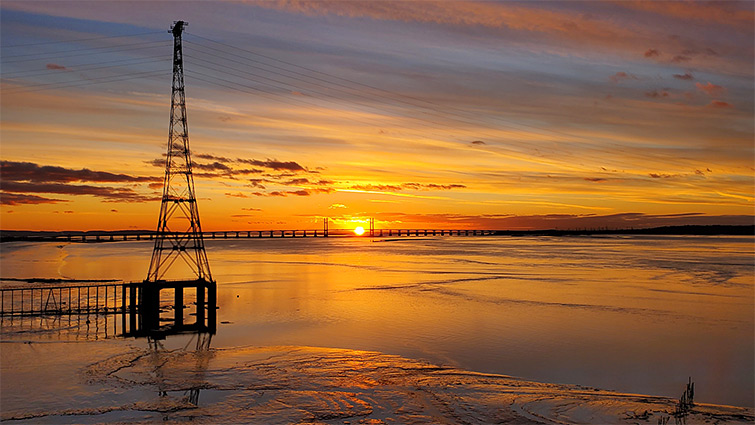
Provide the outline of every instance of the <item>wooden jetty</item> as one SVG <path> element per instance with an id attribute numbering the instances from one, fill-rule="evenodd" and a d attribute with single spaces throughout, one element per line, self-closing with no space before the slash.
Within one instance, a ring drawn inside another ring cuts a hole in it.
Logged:
<path id="1" fill-rule="evenodd" d="M 109 283 L 94 283 L 82 285 L 46 285 L 34 284 L 0 289 L 0 317 L 47 316 L 115 315 L 119 317 L 124 336 L 147 336 L 158 337 L 162 335 L 186 332 L 202 332 L 215 333 L 217 318 L 217 291 L 215 282 L 200 280 L 174 280 Z M 192 323 L 186 319 L 191 316 L 196 317 Z"/>

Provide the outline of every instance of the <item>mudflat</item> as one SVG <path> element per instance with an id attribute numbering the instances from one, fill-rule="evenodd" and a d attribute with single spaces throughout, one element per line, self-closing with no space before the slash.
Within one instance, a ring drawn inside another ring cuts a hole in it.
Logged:
<path id="1" fill-rule="evenodd" d="M 167 422 L 238 423 L 417 424 L 421 423 L 462 424 L 491 423 L 588 423 L 593 424 L 656 423 L 665 416 L 674 424 L 673 414 L 677 401 L 671 398 L 622 393 L 581 386 L 534 382 L 503 375 L 478 373 L 375 352 L 339 349 L 293 346 L 183 350 L 163 349 L 158 342 L 149 347 L 116 354 L 90 364 L 76 372 L 87 384 L 121 395 L 137 392 L 139 400 L 120 404 L 110 401 L 124 397 L 104 398 L 83 407 L 2 416 L 2 420 L 91 423 L 106 421 L 137 423 Z M 754 409 L 710 404 L 695 404 L 684 418 L 687 423 L 749 424 L 755 421 Z"/>

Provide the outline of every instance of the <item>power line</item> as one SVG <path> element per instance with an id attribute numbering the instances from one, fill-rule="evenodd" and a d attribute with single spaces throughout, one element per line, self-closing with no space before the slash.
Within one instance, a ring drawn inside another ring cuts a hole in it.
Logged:
<path id="1" fill-rule="evenodd" d="M 473 117 L 463 110 L 447 106 L 442 106 L 427 100 L 390 91 L 356 81 L 320 71 L 259 53 L 190 33 L 186 33 L 191 36 L 253 55 L 308 71 L 314 73 L 367 88 L 390 94 L 391 96 L 376 94 L 372 95 L 392 100 L 416 107 L 432 110 L 447 117 L 455 116 L 458 122 L 480 126 L 480 122 L 470 122 L 465 120 Z M 504 122 L 510 127 L 520 131 L 526 129 L 542 136 L 558 136 L 567 137 L 572 140 L 582 140 L 593 146 L 595 141 L 584 137 L 556 130 L 552 130 L 521 123 L 514 123 L 496 116 L 491 116 L 493 120 Z M 275 69 L 300 75 L 330 84 L 334 84 L 353 90 L 358 90 L 352 87 L 309 75 L 274 65 L 265 63 L 220 49 L 213 49 L 224 53 L 242 58 L 251 62 L 260 63 Z M 594 146 L 588 148 L 600 152 L 616 152 Z M 421 105 L 401 99 L 403 98 L 409 99 L 428 104 L 429 106 Z M 207 48 L 212 48 L 196 42 L 189 43 Z M 647 160 L 647 156 L 643 154 L 642 159 Z M 629 155 L 622 150 L 618 150 L 624 154 Z M 568 151 L 560 150 L 568 155 Z M 462 112 L 454 113 L 449 110 Z M 444 109 L 440 111 L 439 107 Z"/>
<path id="2" fill-rule="evenodd" d="M 330 90 L 334 90 L 352 96 L 373 101 L 374 99 L 358 91 L 354 92 L 346 91 L 321 84 L 308 81 L 295 77 L 276 73 L 275 75 L 280 76 L 302 82 L 306 84 L 310 84 Z M 298 87 L 291 83 L 285 82 L 250 72 L 223 65 L 226 68 L 268 80 L 275 81 L 282 84 L 287 84 L 298 90 L 308 91 L 333 98 L 340 99 L 337 95 L 323 93 L 315 90 Z M 267 72 L 272 72 L 260 67 L 253 66 L 217 55 L 201 51 L 201 53 L 247 66 Z M 447 124 L 422 118 L 411 117 L 411 119 L 423 121 L 438 126 L 451 127 Z M 481 125 L 474 122 L 466 121 L 456 118 L 451 118 L 456 121 L 462 123 L 475 126 Z M 341 99 L 350 102 L 359 104 L 374 109 L 380 109 L 373 105 L 368 105 L 351 100 Z M 291 72 L 311 78 L 315 78 L 309 76 L 282 68 L 279 69 L 282 71 Z M 203 62 L 216 64 L 213 62 L 192 56 L 188 56 Z M 251 78 L 236 75 L 235 76 L 257 82 L 260 82 Z M 444 111 L 437 111 L 443 118 L 448 119 L 448 116 L 444 116 Z M 235 75 L 219 69 L 214 69 L 215 71 L 224 72 L 230 75 Z M 423 114 L 432 115 L 427 112 L 422 111 Z M 275 66 L 264 64 L 264 65 L 276 68 Z M 353 91 L 355 89 L 343 85 Z M 199 45 L 196 43 L 190 43 L 193 45 Z M 453 128 L 458 131 L 458 128 Z M 326 80 L 316 79 L 322 81 Z"/>
<path id="3" fill-rule="evenodd" d="M 244 93 L 260 95 L 259 93 L 254 93 L 249 90 L 263 93 L 261 96 L 275 101 L 321 112 L 321 106 L 301 99 L 294 99 L 284 98 L 278 93 L 271 92 L 260 88 L 247 85 L 237 82 L 220 78 L 215 75 L 210 75 L 194 70 L 187 69 L 186 72 L 191 78 Z M 444 138 L 440 135 L 425 131 L 425 132 L 395 123 L 391 123 L 388 127 L 392 126 L 404 129 L 407 133 L 418 135 L 425 137 L 432 135 L 440 139 Z M 340 113 L 345 115 L 356 116 L 359 118 L 349 118 L 350 122 L 355 122 L 372 127 L 379 127 L 384 126 L 379 123 L 365 121 L 364 118 L 347 111 L 340 111 Z M 525 161 L 533 161 L 521 156 L 523 153 L 510 147 L 501 148 L 509 153 L 509 157 L 515 156 L 519 159 Z M 249 89 L 246 90 L 220 83 L 214 80 L 222 81 Z M 424 126 L 431 131 L 437 130 L 437 128 Z M 208 78 L 197 77 L 196 74 L 201 75 Z M 469 132 L 468 130 L 460 130 Z M 539 162 L 543 162 L 542 158 Z M 479 132 L 474 133 L 479 135 Z"/>
<path id="4" fill-rule="evenodd" d="M 38 85 L 30 85 L 31 89 L 12 90 L 8 91 L 7 89 L 2 91 L 3 95 L 40 91 L 83 86 L 106 83 L 142 78 L 147 78 L 160 75 L 167 75 L 171 73 L 165 70 L 161 70 L 159 71 L 149 71 L 138 73 L 132 73 L 115 76 L 102 77 L 89 79 L 87 81 L 75 83 L 53 83 Z M 55 87 L 48 87 L 53 85 Z"/>
<path id="5" fill-rule="evenodd" d="M 64 50 L 55 51 L 56 54 L 61 53 L 66 53 L 80 51 L 93 50 L 110 49 L 114 47 L 126 47 L 130 46 L 148 44 L 161 43 L 165 43 L 165 40 L 160 40 L 158 41 L 149 41 L 134 43 L 124 44 L 120 44 L 112 46 L 88 47 L 74 49 Z M 43 52 L 39 53 L 33 53 L 13 55 L 4 55 L 3 59 L 22 57 L 35 56 L 43 56 L 49 54 L 49 52 Z"/>
<path id="6" fill-rule="evenodd" d="M 315 93 L 330 99 L 314 98 L 319 101 L 361 105 L 370 109 L 369 113 L 378 113 L 431 124 L 418 126 L 435 130 L 439 127 L 451 128 L 453 132 L 474 134 L 474 138 L 487 137 L 497 140 L 505 136 L 488 133 L 485 129 L 497 132 L 505 130 L 482 120 L 467 111 L 416 97 L 387 90 L 238 47 L 193 34 L 186 34 L 244 54 L 236 54 L 226 49 L 190 41 L 184 42 L 197 47 L 197 53 L 274 75 L 267 76 L 219 63 L 219 61 L 190 56 L 200 62 L 198 66 L 233 77 L 239 78 L 279 90 L 291 91 L 274 84 L 262 82 L 258 79 L 275 82 L 300 91 Z M 145 50 L 162 47 L 170 42 L 166 40 L 123 44 L 107 47 L 88 47 L 55 52 L 56 56 L 47 56 L 43 53 L 31 53 L 3 57 L 3 63 L 18 63 L 39 60 L 98 55 L 141 49 Z M 319 103 L 285 97 L 280 93 L 220 78 L 193 70 L 192 75 L 197 74 L 207 78 L 194 77 L 201 81 L 246 93 L 253 89 L 258 95 L 281 102 L 320 111 L 322 107 Z M 2 91 L 9 94 L 31 91 L 47 90 L 81 86 L 140 78 L 159 71 L 147 71 L 141 73 L 91 78 L 84 82 L 65 82 L 30 85 L 21 90 Z M 594 146 L 595 140 L 562 132 L 519 123 L 513 123 L 494 115 L 489 115 L 490 120 L 507 122 L 505 126 L 521 132 L 526 127 L 531 133 L 552 137 L 556 135 L 566 136 L 573 141 L 582 140 L 587 142 L 585 148 L 597 152 L 617 152 Z M 537 146 L 522 140 L 505 140 L 503 150 L 519 154 L 525 152 L 541 161 L 545 159 L 537 151 Z M 146 60 L 111 66 L 97 66 L 75 71 L 83 71 L 160 62 L 148 60 L 161 56 L 149 56 Z M 19 78 L 44 75 L 48 72 L 30 74 L 27 70 L 1 74 L 5 80 L 10 75 L 21 74 Z M 549 147 L 550 155 L 572 156 L 570 151 L 556 147 Z M 77 40 L 83 41 L 163 33 L 153 32 L 132 35 L 99 37 Z M 373 126 L 377 124 L 363 121 L 366 117 L 342 110 L 342 113 L 359 117 L 351 121 Z M 386 108 L 402 108 L 411 107 L 415 115 L 399 114 Z M 415 128 L 406 127 L 394 122 L 389 125 L 407 129 L 411 132 L 426 135 Z M 90 63 L 83 66 L 133 61 L 133 59 Z M 476 128 L 468 130 L 454 126 L 450 122 L 462 123 Z M 247 90 L 216 83 L 212 79 L 243 87 Z M 27 45 L 73 42 L 73 40 L 56 42 L 32 43 Z M 301 84 L 319 87 L 327 92 L 315 90 L 310 87 L 303 88 Z M 365 99 L 369 104 L 356 101 L 352 98 Z M 590 154 L 581 153 L 580 158 L 590 158 Z M 434 119 L 418 117 L 417 112 Z M 5 61 L 7 57 L 14 58 L 27 58 Z M 602 162 L 610 161 L 605 158 L 597 158 Z M 242 60 L 236 60 L 222 55 L 228 55 Z M 563 162 L 564 158 L 554 158 L 559 162 Z M 3 46 L 4 47 L 20 47 L 25 45 Z M 647 155 L 642 155 L 643 160 L 648 160 Z M 253 59 L 250 55 L 264 60 Z M 448 133 L 440 138 L 448 138 Z M 70 52 L 88 52 L 76 54 Z"/>
<path id="7" fill-rule="evenodd" d="M 83 41 L 87 41 L 107 39 L 118 38 L 133 37 L 146 35 L 163 34 L 165 31 L 157 31 L 155 32 L 149 32 L 133 34 L 124 35 L 106 36 L 87 38 L 77 39 L 73 39 L 57 41 L 52 41 L 32 43 L 21 44 L 13 45 L 4 45 L 0 46 L 0 48 L 12 48 L 51 44 L 72 43 Z"/>
<path id="8" fill-rule="evenodd" d="M 355 101 L 351 99 L 347 99 L 328 93 L 324 93 L 316 90 L 301 88 L 292 83 L 279 80 L 225 65 L 223 65 L 223 69 L 212 68 L 199 64 L 197 65 L 203 67 L 259 83 L 264 84 L 253 78 L 245 77 L 227 72 L 226 69 L 230 69 L 245 74 L 291 86 L 297 90 L 306 91 L 332 98 L 361 105 L 372 110 L 376 109 L 380 110 L 380 106 Z M 322 84 L 309 82 L 300 78 L 288 76 L 277 73 L 275 75 L 314 85 L 328 90 L 332 90 L 372 102 L 376 100 L 368 95 L 365 95 L 360 92 L 350 92 L 336 88 L 330 87 Z M 458 127 L 451 126 L 449 123 L 415 116 L 410 116 L 402 115 L 406 118 L 434 125 L 432 127 L 424 126 L 428 128 L 437 129 L 437 126 L 451 128 L 455 131 L 461 131 Z M 459 123 L 474 126 L 480 126 L 479 123 L 463 120 L 453 116 L 449 117 L 441 111 L 435 114 L 425 111 L 420 112 L 431 117 L 440 118 L 446 121 L 450 119 Z M 205 52 L 200 52 L 220 59 L 227 60 L 244 65 L 244 63 Z M 198 57 L 187 55 L 187 57 L 197 60 L 201 62 L 216 65 L 216 63 Z M 271 72 L 262 68 L 251 66 L 266 72 Z M 478 130 L 475 136 L 479 136 L 482 133 Z M 382 113 L 387 112 L 383 109 Z M 404 129 L 409 127 L 402 126 Z"/>
<path id="9" fill-rule="evenodd" d="M 379 107 L 349 100 L 340 98 L 331 94 L 325 93 L 315 90 L 309 90 L 298 87 L 287 82 L 272 78 L 267 77 L 226 66 L 221 69 L 213 66 L 203 65 L 200 63 L 195 65 L 211 70 L 240 78 L 279 89 L 283 90 L 283 88 L 274 84 L 264 83 L 256 79 L 228 72 L 226 69 L 230 69 L 243 74 L 255 76 L 262 79 L 286 85 L 297 91 L 301 90 L 306 91 L 337 100 L 349 102 L 353 104 L 357 104 L 370 109 L 370 111 L 364 111 L 367 112 L 374 113 L 374 109 L 379 109 Z M 206 60 L 187 55 L 185 56 L 206 64 L 214 65 L 214 62 L 206 61 Z M 431 122 L 432 124 L 441 125 L 441 123 Z M 328 102 L 334 102 L 326 99 L 322 99 Z M 284 89 L 290 92 L 292 89 Z M 386 114 L 384 109 L 381 113 Z"/>
<path id="10" fill-rule="evenodd" d="M 150 49 L 169 45 L 169 42 L 165 41 L 154 41 L 152 42 L 147 42 L 124 45 L 122 46 L 132 46 L 137 45 L 137 47 L 132 47 L 125 49 L 113 49 L 107 47 L 103 47 L 87 49 L 81 49 L 84 50 L 91 50 L 95 49 L 99 50 L 104 49 L 111 49 L 103 52 L 95 52 L 67 55 L 63 55 L 47 56 L 39 58 L 22 59 L 18 60 L 2 61 L 4 63 L 15 63 L 32 61 L 75 57 L 102 54 L 108 54 L 118 52 L 142 49 L 144 45 L 159 43 L 163 44 L 144 48 L 145 49 Z M 35 54 L 38 55 L 45 55 L 43 54 Z"/>
<path id="11" fill-rule="evenodd" d="M 336 91 L 347 95 L 365 99 L 372 102 L 375 99 L 367 95 L 363 94 L 359 91 L 353 92 L 315 82 L 308 81 L 299 77 L 282 74 L 279 72 L 275 72 L 274 75 L 290 79 L 330 90 Z M 223 60 L 232 62 L 269 73 L 274 72 L 264 68 L 214 54 L 200 50 L 199 52 L 203 54 L 212 56 Z M 224 65 L 225 68 L 231 69 L 261 78 L 268 79 L 282 83 L 292 85 L 291 83 L 286 83 L 248 71 Z M 307 77 L 312 78 L 303 74 L 281 68 L 279 71 L 289 72 Z M 215 62 L 208 61 L 194 56 L 187 55 L 187 57 L 215 64 Z M 315 90 L 307 89 L 301 89 L 311 91 L 317 93 L 324 94 Z M 202 46 L 194 42 L 190 44 L 194 46 Z M 335 97 L 329 93 L 323 95 Z M 428 121 L 434 124 L 440 124 L 433 121 Z M 422 111 L 423 115 L 429 113 Z M 364 105 L 370 107 L 375 107 L 371 105 Z M 270 66 L 269 65 L 261 63 L 266 66 Z M 350 88 L 350 90 L 355 90 Z"/>
<path id="12" fill-rule="evenodd" d="M 228 80 L 194 70 L 187 70 L 188 75 L 201 81 L 222 86 L 228 88 L 245 93 L 250 94 L 251 92 L 223 84 L 220 84 L 213 81 L 198 77 L 195 74 L 232 84 L 233 84 L 258 92 L 265 93 L 261 96 L 280 102 L 290 104 L 295 104 L 295 106 L 304 107 L 321 113 L 320 105 L 300 99 L 282 99 L 279 94 L 270 91 L 229 80 Z M 374 126 L 374 123 L 366 122 L 359 119 L 352 119 L 352 121 L 359 122 L 362 124 L 370 126 Z M 350 115 L 355 115 L 346 111 L 342 111 L 342 113 Z M 270 95 L 265 97 L 264 94 Z"/>
<path id="13" fill-rule="evenodd" d="M 439 110 L 435 108 L 455 109 L 423 99 L 394 92 L 370 85 L 313 69 L 248 50 L 189 33 L 186 34 L 221 45 L 281 63 L 292 66 L 335 79 L 343 81 L 381 92 L 390 94 L 392 96 L 388 96 L 377 94 L 373 95 L 417 107 L 433 110 L 437 112 L 448 114 L 446 110 Z M 315 77 L 273 65 L 265 64 L 267 66 L 313 79 L 340 86 L 352 90 L 356 90 L 352 87 Z M 406 98 L 428 104 L 429 106 L 418 105 L 414 103 L 401 99 Z M 225 53 L 241 57 L 253 62 L 259 62 L 249 58 L 223 51 Z M 522 125 L 534 129 L 543 130 L 536 127 Z M 208 48 L 200 43 L 193 43 L 193 44 Z"/>
<path id="14" fill-rule="evenodd" d="M 400 116 L 403 118 L 427 123 L 433 125 L 419 124 L 419 126 L 432 131 L 438 130 L 438 127 L 445 127 L 451 129 L 457 133 L 465 133 L 474 135 L 475 137 L 486 136 L 493 139 L 498 139 L 502 136 L 490 134 L 483 130 L 467 130 L 458 128 L 447 123 L 442 123 L 412 116 Z M 304 91 L 308 91 L 352 103 L 359 103 L 346 99 L 342 99 L 337 96 L 330 94 L 326 94 L 309 89 L 304 89 L 295 85 L 255 74 L 239 70 L 235 68 L 224 66 L 224 68 L 229 68 L 246 74 L 258 76 L 260 78 L 274 81 L 291 86 L 295 89 Z M 224 69 L 212 68 L 198 64 L 198 66 L 228 75 L 244 79 L 279 89 L 280 90 L 284 90 L 280 87 L 275 85 L 264 83 L 256 79 L 242 76 L 228 72 Z M 401 128 L 415 134 L 425 135 L 430 134 L 420 132 L 413 128 L 395 123 L 391 123 L 392 126 Z M 508 147 L 502 149 L 510 153 L 519 154 L 523 152 L 511 148 L 512 144 L 517 145 L 509 140 Z M 259 88 L 248 86 L 234 81 L 222 80 L 227 82 L 260 91 Z M 457 118 L 450 118 L 453 120 L 475 126 L 480 126 L 480 124 L 472 122 L 460 120 Z M 524 143 L 518 143 L 522 147 L 528 151 L 534 150 L 531 145 Z M 383 125 L 379 123 L 367 123 L 363 120 L 354 120 L 371 126 L 379 125 Z M 380 110 L 380 106 L 370 105 L 366 105 L 362 103 L 366 107 Z M 349 94 L 364 98 L 368 98 L 357 93 L 346 93 Z M 215 64 L 216 63 L 194 57 L 202 62 Z M 279 93 L 272 93 L 265 91 L 265 92 L 277 97 L 281 97 Z M 306 102 L 302 100 L 296 99 L 296 101 L 318 106 L 310 102 Z M 205 74 L 201 74 L 211 78 L 217 78 L 216 76 L 212 76 Z M 436 137 L 441 138 L 443 137 L 435 133 Z M 539 162 L 545 161 L 541 157 L 538 161 Z M 222 59 L 222 56 L 212 55 L 217 57 Z M 293 78 L 299 81 L 302 81 L 301 79 Z M 385 115 L 385 109 L 381 112 Z M 325 101 L 332 102 L 332 101 L 326 99 Z M 208 81 L 203 79 L 201 80 L 206 82 Z M 326 86 L 318 85 L 325 88 Z M 283 102 L 287 104 L 291 102 Z M 310 82 L 303 81 L 303 82 L 308 83 Z M 274 99 L 279 101 L 281 99 Z M 525 160 L 525 158 L 521 158 L 520 159 Z M 443 117 L 447 119 L 449 117 Z"/>
<path id="15" fill-rule="evenodd" d="M 311 79 L 352 90 L 360 90 L 349 86 L 339 83 L 316 77 L 282 67 L 258 61 L 250 58 L 207 46 L 200 43 L 187 41 L 187 43 L 216 51 L 220 51 L 224 53 L 244 59 L 251 62 L 260 64 L 277 70 L 302 76 Z M 218 42 L 212 40 L 206 39 L 207 40 L 245 52 L 299 68 L 315 73 L 350 82 L 353 81 L 336 76 L 280 60 L 243 49 Z M 399 99 L 387 97 L 377 94 L 373 94 L 374 96 L 381 97 L 415 106 L 415 104 L 405 102 Z M 371 86 L 356 82 L 352 83 L 364 86 L 368 88 L 374 88 Z M 306 82 L 310 84 L 316 84 L 311 82 Z M 268 72 L 274 71 L 264 70 Z M 376 90 L 385 91 L 381 89 Z"/>
<path id="16" fill-rule="evenodd" d="M 101 62 L 98 64 L 103 64 L 119 62 L 126 62 L 118 65 L 111 65 L 91 67 L 68 66 L 61 69 L 47 69 L 41 72 L 35 73 L 28 73 L 28 71 L 21 71 L 5 74 L 0 74 L 0 78 L 5 79 L 14 79 L 14 77 L 10 77 L 7 75 L 23 74 L 22 78 L 53 74 L 76 72 L 90 71 L 98 69 L 104 69 L 120 67 L 128 65 L 139 65 L 147 63 L 152 63 L 165 62 L 170 60 L 164 55 L 159 55 L 141 59 L 135 63 L 133 59 Z M 153 60 L 156 58 L 161 58 L 163 59 Z"/>
<path id="17" fill-rule="evenodd" d="M 300 101 L 296 103 L 292 102 L 293 99 L 289 99 L 283 98 L 279 95 L 256 87 L 249 86 L 196 71 L 189 70 L 185 70 L 187 76 L 193 79 L 232 90 L 247 94 L 255 94 L 281 103 L 288 104 L 319 112 L 321 111 L 316 104 Z M 360 119 L 348 118 L 352 122 L 357 122 L 371 127 L 375 127 L 375 123 L 366 122 Z M 227 84 L 219 83 L 217 80 L 223 81 L 243 87 L 250 90 L 242 89 Z M 409 128 L 409 133 L 427 135 L 427 133 L 423 133 Z M 503 149 L 516 154 L 520 154 L 520 152 L 508 148 Z M 388 134 L 382 136 L 402 140 L 404 140 Z M 528 158 L 518 157 L 519 160 L 527 161 Z M 353 115 L 348 112 L 342 111 L 342 113 L 349 115 Z M 209 78 L 203 78 L 196 75 L 198 74 Z M 261 92 L 264 94 L 255 93 L 251 91 Z"/>
<path id="18" fill-rule="evenodd" d="M 420 121 L 427 122 L 436 126 L 419 124 L 419 126 L 426 129 L 426 131 L 419 131 L 415 128 L 393 122 L 388 125 L 374 121 L 364 121 L 369 119 L 352 113 L 347 111 L 341 110 L 341 114 L 349 115 L 358 117 L 357 119 L 351 118 L 352 122 L 358 122 L 373 127 L 382 127 L 389 126 L 403 129 L 409 133 L 424 136 L 432 135 L 441 140 L 442 135 L 432 132 L 438 130 L 438 126 L 443 127 L 448 127 L 457 132 L 473 133 L 471 130 L 464 130 L 439 123 L 420 119 Z M 309 106 L 322 107 L 318 104 L 301 99 L 288 99 L 283 97 L 280 93 L 276 93 L 250 86 L 234 81 L 219 78 L 215 75 L 210 75 L 191 70 L 187 70 L 192 77 L 196 77 L 194 73 L 217 79 L 254 90 L 263 92 L 275 97 L 273 100 L 284 103 L 295 104 L 290 101 L 296 102 L 295 106 L 300 106 L 304 104 Z M 271 84 L 262 82 L 252 78 L 240 76 L 217 68 L 204 66 L 199 63 L 194 65 L 231 76 L 243 79 L 290 93 L 291 89 L 287 89 Z M 361 104 L 370 109 L 377 109 L 381 115 L 387 115 L 385 110 L 380 110 L 379 106 L 367 105 Z M 332 97 L 338 100 L 342 100 L 347 103 L 354 103 L 353 101 L 339 98 L 331 95 L 323 94 L 325 96 Z M 398 115 L 399 118 L 417 120 L 417 118 L 403 115 Z M 327 102 L 340 105 L 338 102 L 326 99 L 320 99 Z M 478 136 L 486 133 L 475 130 L 474 134 Z M 510 152 L 521 153 L 510 148 L 505 149 Z M 373 110 L 368 111 L 361 110 L 375 115 Z M 203 81 L 213 83 L 205 79 L 197 78 Z M 303 90 L 299 87 L 293 86 L 294 89 Z M 274 79 L 282 84 L 287 84 Z M 235 89 L 226 85 L 222 86 Z M 268 95 L 263 97 L 271 98 Z M 498 136 L 489 135 L 495 138 Z"/>
<path id="19" fill-rule="evenodd" d="M 479 123 L 467 121 L 459 118 L 459 115 L 450 114 L 446 111 L 439 110 L 434 107 L 430 107 L 403 100 L 401 95 L 366 84 L 325 73 L 289 62 L 280 60 L 272 57 L 243 49 L 203 37 L 199 36 L 194 36 L 205 40 L 264 58 L 295 67 L 342 81 L 394 95 L 388 96 L 373 93 L 370 95 L 424 109 L 420 113 L 432 115 L 425 110 L 429 109 L 440 115 L 445 119 L 451 118 L 455 121 L 469 125 L 479 126 Z M 373 100 L 354 87 L 295 71 L 274 65 L 253 60 L 247 57 L 220 50 L 224 53 L 228 54 L 291 74 L 299 75 L 306 78 L 329 84 L 328 86 L 288 75 L 284 76 L 304 83 L 315 85 L 364 99 Z M 98 51 L 109 47 L 99 47 L 95 48 L 72 49 L 61 53 L 68 53 L 78 51 L 86 51 L 97 50 L 97 52 L 75 55 L 70 54 L 46 57 L 48 59 L 63 57 L 69 57 L 105 53 Z M 160 40 L 155 42 L 147 42 L 119 45 L 117 49 L 110 48 L 110 52 L 133 50 L 120 48 L 130 46 L 144 46 L 157 43 L 162 43 Z M 278 80 L 239 70 L 235 68 L 230 68 L 237 71 L 256 76 L 256 77 L 292 86 L 299 89 L 296 85 Z M 412 117 L 412 119 L 426 122 L 438 126 L 443 126 L 450 127 L 449 125 L 426 119 L 416 117 Z M 311 91 L 326 96 L 340 100 L 339 97 L 332 94 L 327 94 L 310 89 L 305 89 L 305 91 Z M 210 49 L 217 50 L 199 43 L 190 42 L 191 44 L 196 45 L 204 49 Z M 229 59 L 202 50 L 202 53 L 214 56 L 225 60 Z M 21 59 L 23 60 L 5 61 L 8 63 L 23 62 L 37 59 Z M 373 105 L 368 105 L 350 100 L 353 103 L 360 104 L 369 108 L 380 108 Z M 415 100 L 421 101 L 432 105 L 433 103 L 409 96 L 402 96 Z M 40 54 L 30 54 L 11 56 L 14 57 L 40 56 Z M 232 74 L 227 72 L 227 74 L 257 82 L 260 81 Z M 348 91 L 332 87 L 334 85 L 348 89 Z M 263 68 L 255 67 L 266 72 L 272 72 Z M 476 135 L 481 135 L 480 131 L 476 130 Z M 259 89 L 247 86 L 245 87 L 257 90 Z M 46 86 L 53 86 L 56 84 L 47 84 Z M 238 61 L 233 61 L 240 64 L 245 64 Z M 276 94 L 267 92 L 275 97 Z M 458 132 L 458 128 L 453 129 Z M 221 70 L 214 69 L 216 72 Z"/>

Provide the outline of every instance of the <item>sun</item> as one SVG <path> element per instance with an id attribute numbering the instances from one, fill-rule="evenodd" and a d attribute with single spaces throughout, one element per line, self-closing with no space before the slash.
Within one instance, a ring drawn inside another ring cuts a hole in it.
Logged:
<path id="1" fill-rule="evenodd" d="M 359 236 L 363 235 L 365 231 L 363 227 L 361 226 L 359 226 L 354 229 L 354 233 Z"/>

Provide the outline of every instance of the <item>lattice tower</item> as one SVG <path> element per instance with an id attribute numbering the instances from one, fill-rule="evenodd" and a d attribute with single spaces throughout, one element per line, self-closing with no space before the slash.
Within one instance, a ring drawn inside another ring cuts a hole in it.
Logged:
<path id="1" fill-rule="evenodd" d="M 182 33 L 187 23 L 183 21 L 175 21 L 170 31 L 174 36 L 173 69 L 170 120 L 162 199 L 153 252 L 146 281 L 164 280 L 169 269 L 180 259 L 190 268 L 196 279 L 212 281 L 209 265 L 205 249 L 195 193 L 188 133 L 184 83 L 184 71 L 182 49 Z"/>

